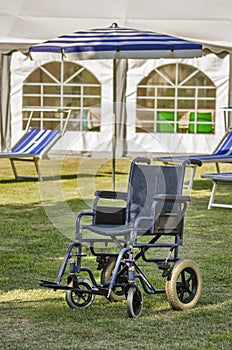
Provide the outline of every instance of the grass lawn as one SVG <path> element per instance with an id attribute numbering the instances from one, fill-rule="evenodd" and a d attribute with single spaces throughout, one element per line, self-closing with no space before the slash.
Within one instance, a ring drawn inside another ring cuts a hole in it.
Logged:
<path id="1" fill-rule="evenodd" d="M 110 303 L 105 298 L 97 296 L 92 306 L 86 309 L 77 311 L 69 308 L 64 298 L 64 292 L 46 289 L 38 286 L 38 280 L 42 279 L 55 280 L 68 245 L 74 239 L 75 221 L 76 214 L 81 210 L 90 209 L 95 189 L 111 189 L 111 164 L 103 159 L 72 159 L 44 161 L 42 165 L 46 178 L 41 184 L 35 181 L 14 181 L 9 161 L 0 159 L 0 191 L 1 195 L 0 210 L 0 349 L 34 350 L 41 349 L 134 349 L 211 350 L 232 349 L 232 245 L 231 209 L 215 208 L 207 211 L 207 206 L 212 186 L 211 180 L 199 178 L 201 172 L 216 172 L 212 164 L 197 170 L 190 202 L 187 211 L 185 225 L 184 243 L 179 256 L 193 259 L 198 265 L 202 274 L 203 286 L 200 301 L 194 309 L 179 312 L 171 309 L 164 294 L 155 296 L 144 294 L 144 302 L 141 316 L 136 319 L 128 319 L 125 302 Z M 129 159 L 124 159 L 117 162 L 116 190 L 125 190 L 129 165 Z M 142 263 L 147 270 L 149 276 L 161 283 L 165 282 L 156 265 Z M 232 187 L 221 188 L 220 199 L 232 203 Z M 23 164 L 21 171 L 29 172 L 30 165 Z M 231 165 L 223 165 L 223 170 L 231 170 Z"/>

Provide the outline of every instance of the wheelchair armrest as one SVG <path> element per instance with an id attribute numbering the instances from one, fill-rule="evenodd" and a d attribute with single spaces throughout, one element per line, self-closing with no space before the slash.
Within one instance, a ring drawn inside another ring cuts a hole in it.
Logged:
<path id="1" fill-rule="evenodd" d="M 76 222 L 76 235 L 79 232 L 81 219 L 84 216 L 89 216 L 93 217 L 97 215 L 96 214 L 95 212 L 81 212 L 77 215 Z"/>
<path id="2" fill-rule="evenodd" d="M 116 199 L 121 200 L 119 199 L 126 200 L 127 198 L 127 193 L 125 192 L 110 191 L 102 190 L 97 190 L 95 193 L 95 195 L 101 198 L 108 199 Z"/>
<path id="3" fill-rule="evenodd" d="M 155 198 L 152 198 L 156 201 L 171 202 L 179 203 L 183 203 L 189 201 L 190 201 L 190 196 L 180 195 L 172 195 L 160 194 L 153 197 Z"/>
<path id="4" fill-rule="evenodd" d="M 85 211 L 81 212 L 77 215 L 77 219 L 79 220 L 84 216 L 90 216 L 94 217 L 96 215 L 95 212 L 86 212 L 88 211 L 84 212 Z"/>

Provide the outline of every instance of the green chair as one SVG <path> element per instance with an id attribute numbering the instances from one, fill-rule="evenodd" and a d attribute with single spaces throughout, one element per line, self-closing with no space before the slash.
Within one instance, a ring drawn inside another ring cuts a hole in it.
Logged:
<path id="1" fill-rule="evenodd" d="M 213 133 L 212 116 L 210 112 L 202 113 L 197 112 L 197 123 L 196 132 L 199 133 Z M 195 114 L 196 113 L 192 112 L 190 114 L 189 133 L 194 133 L 195 131 L 195 127 L 194 123 L 190 123 L 195 121 Z M 210 123 L 212 124 L 205 124 L 206 122 Z"/>
<path id="2" fill-rule="evenodd" d="M 174 112 L 164 112 L 162 111 L 157 113 L 157 132 L 170 133 L 174 133 Z M 170 123 L 171 122 L 173 123 Z"/>

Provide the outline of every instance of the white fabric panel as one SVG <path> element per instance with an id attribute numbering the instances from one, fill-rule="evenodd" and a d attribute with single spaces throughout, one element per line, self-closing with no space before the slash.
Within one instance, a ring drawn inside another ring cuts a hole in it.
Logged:
<path id="1" fill-rule="evenodd" d="M 225 133 L 224 118 L 222 107 L 227 106 L 228 100 L 229 61 L 229 55 L 222 59 L 213 54 L 211 54 L 201 58 L 191 59 L 170 60 L 166 59 L 141 61 L 137 60 L 130 60 L 127 83 L 127 85 L 128 121 L 129 128 L 127 133 L 128 145 L 128 152 L 144 150 L 150 152 L 165 152 L 172 153 L 176 152 L 180 153 L 184 152 L 191 153 L 211 153 Z M 136 113 L 135 109 L 136 95 L 136 88 L 139 82 L 155 68 L 170 63 L 178 62 L 188 64 L 198 68 L 204 72 L 214 83 L 217 89 L 216 104 L 216 123 L 215 128 L 216 132 L 214 135 L 200 134 L 180 134 L 162 133 L 152 134 L 135 133 L 135 127 Z"/>
<path id="2" fill-rule="evenodd" d="M 85 67 L 96 76 L 102 85 L 102 104 L 101 119 L 102 121 L 101 132 L 72 132 L 72 139 L 69 133 L 57 143 L 54 147 L 55 150 L 85 151 L 90 151 L 91 149 L 95 152 L 109 149 L 111 143 L 112 133 L 113 107 L 112 102 L 113 98 L 112 93 L 112 62 L 108 60 L 97 61 L 82 61 L 76 62 Z M 12 135 L 11 146 L 13 146 L 24 133 L 22 129 L 22 86 L 23 82 L 31 72 L 45 62 L 31 60 L 26 56 L 19 52 L 13 53 L 11 68 L 11 94 L 12 116 L 12 120 L 11 124 L 12 130 Z"/>
<path id="3" fill-rule="evenodd" d="M 228 99 L 229 55 L 222 59 L 213 54 L 204 57 L 196 59 L 169 60 L 165 59 L 153 60 L 129 60 L 129 67 L 127 83 L 127 134 L 128 152 L 167 152 L 210 153 L 214 148 L 225 133 L 224 122 L 224 117 L 221 108 L 227 105 Z M 197 134 L 155 134 L 149 135 L 147 134 L 135 133 L 135 128 L 136 112 L 135 108 L 136 100 L 136 88 L 141 79 L 156 67 L 165 64 L 179 62 L 193 65 L 203 71 L 214 83 L 217 88 L 216 105 L 217 110 L 216 117 L 216 131 L 215 135 Z M 102 84 L 102 121 L 101 132 L 67 132 L 63 138 L 54 146 L 54 150 L 68 151 L 107 152 L 111 152 L 112 124 L 113 116 L 112 93 L 112 63 L 110 60 L 100 61 L 79 61 L 78 63 L 84 66 L 92 72 Z M 22 84 L 24 80 L 40 63 L 36 61 L 32 61 L 24 55 L 18 53 L 14 53 L 12 61 L 11 89 L 12 119 L 12 146 L 19 138 L 23 134 L 22 125 Z"/>
<path id="4" fill-rule="evenodd" d="M 218 52 L 226 50 L 232 53 L 232 0 L 174 0 L 86 0 L 69 0 L 68 3 L 61 0 L 0 0 L 0 52 L 8 52 L 18 49 L 26 52 L 30 45 L 73 31 L 110 26 L 115 21 L 121 26 L 154 31 L 174 35 L 202 43 Z M 189 151 L 196 150 L 208 152 L 216 145 L 223 132 L 223 119 L 220 107 L 228 104 L 228 78 L 229 74 L 228 57 L 222 60 L 212 55 L 193 62 L 196 65 L 212 78 L 217 87 L 217 102 L 216 135 L 179 135 L 171 141 L 170 134 L 161 136 L 157 135 L 150 140 L 147 135 L 134 135 L 135 112 L 131 106 L 135 100 L 135 88 L 138 81 L 150 71 L 154 66 L 162 64 L 162 60 L 139 61 L 131 64 L 129 75 L 127 96 L 132 113 L 128 115 L 128 123 L 133 126 L 128 128 L 129 144 L 136 142 L 132 147 L 136 149 L 143 148 L 156 151 L 172 147 L 176 150 L 181 149 L 184 143 Z M 12 146 L 22 134 L 22 82 L 33 69 L 38 66 L 39 62 L 31 61 L 20 53 L 14 53 L 12 63 L 11 88 L 12 116 Z M 110 105 L 112 88 L 111 67 L 111 62 L 99 63 L 96 67 L 94 62 L 80 62 L 94 70 L 96 75 L 102 83 L 103 103 L 105 111 L 102 115 L 104 135 L 104 141 L 109 145 L 111 134 L 112 109 Z M 87 142 L 87 135 L 81 135 L 82 141 L 77 141 L 75 147 L 80 144 L 83 149 L 89 147 L 102 149 L 102 136 L 95 133 L 94 137 Z"/>

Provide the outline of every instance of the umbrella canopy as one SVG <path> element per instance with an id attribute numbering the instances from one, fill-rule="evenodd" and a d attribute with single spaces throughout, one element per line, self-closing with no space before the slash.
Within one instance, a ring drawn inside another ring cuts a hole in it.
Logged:
<path id="1" fill-rule="evenodd" d="M 116 120 L 123 119 L 121 115 L 119 119 L 117 114 L 122 114 L 126 111 L 116 107 L 118 101 L 117 94 L 117 90 L 119 83 L 122 85 L 122 79 L 117 79 L 117 69 L 120 59 L 179 58 L 187 58 L 198 57 L 202 55 L 202 45 L 179 38 L 149 31 L 143 31 L 134 29 L 118 27 L 117 23 L 113 23 L 109 28 L 97 29 L 93 29 L 86 31 L 79 31 L 69 35 L 62 35 L 55 39 L 48 40 L 41 44 L 30 47 L 30 54 L 32 59 L 41 60 L 67 60 L 69 61 L 95 59 L 113 59 L 113 97 L 114 127 L 112 141 L 112 188 L 115 189 L 115 160 L 117 133 Z M 123 78 L 126 78 L 126 70 Z"/>
<path id="2" fill-rule="evenodd" d="M 65 59 L 70 60 L 103 59 L 128 58 L 140 59 L 155 58 L 182 58 L 199 57 L 202 53 L 202 46 L 198 44 L 181 39 L 166 35 L 148 31 L 144 31 L 119 27 L 115 22 L 111 27 L 102 29 L 94 29 L 86 31 L 79 31 L 72 34 L 59 36 L 58 38 L 49 40 L 41 44 L 30 47 L 30 54 L 33 59 L 46 60 L 58 60 Z"/>

